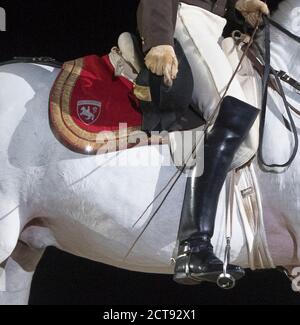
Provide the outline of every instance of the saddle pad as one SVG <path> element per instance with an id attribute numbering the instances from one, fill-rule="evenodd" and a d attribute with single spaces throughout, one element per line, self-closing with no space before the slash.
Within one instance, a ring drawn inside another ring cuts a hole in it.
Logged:
<path id="1" fill-rule="evenodd" d="M 138 108 L 139 103 L 133 94 L 134 84 L 124 76 L 115 76 L 115 68 L 111 62 L 109 55 L 102 57 L 92 55 L 65 63 L 54 84 L 50 96 L 50 102 L 49 107 L 51 128 L 58 140 L 73 151 L 87 155 L 111 152 L 149 144 L 150 140 L 141 132 L 142 116 Z M 154 142 L 159 143 L 161 139 L 151 139 L 151 145 Z"/>

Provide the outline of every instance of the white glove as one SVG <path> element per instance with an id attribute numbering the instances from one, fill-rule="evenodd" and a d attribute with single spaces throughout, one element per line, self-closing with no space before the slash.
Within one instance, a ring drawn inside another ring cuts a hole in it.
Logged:
<path id="1" fill-rule="evenodd" d="M 236 9 L 241 12 L 241 13 L 249 24 L 253 27 L 255 27 L 258 23 L 262 24 L 262 14 L 269 15 L 270 11 L 267 5 L 267 4 L 260 0 L 238 0 L 236 4 Z"/>
<path id="2" fill-rule="evenodd" d="M 151 72 L 159 76 L 164 76 L 164 81 L 167 86 L 171 87 L 174 79 L 176 79 L 178 72 L 178 61 L 173 47 L 169 45 L 159 45 L 161 46 L 154 47 L 150 50 L 145 59 L 146 66 Z"/>

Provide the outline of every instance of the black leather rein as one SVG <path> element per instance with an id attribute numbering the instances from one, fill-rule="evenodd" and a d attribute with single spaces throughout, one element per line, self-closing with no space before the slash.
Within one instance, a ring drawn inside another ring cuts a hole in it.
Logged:
<path id="1" fill-rule="evenodd" d="M 265 61 L 265 67 L 263 79 L 263 95 L 262 108 L 260 130 L 260 145 L 258 155 L 259 160 L 262 165 L 271 168 L 285 168 L 290 166 L 296 158 L 299 147 L 299 141 L 297 132 L 297 128 L 291 111 L 290 105 L 286 97 L 278 72 L 274 70 L 271 66 L 271 44 L 270 29 L 270 25 L 272 25 L 291 38 L 300 44 L 300 37 L 297 36 L 288 31 L 276 22 L 267 17 L 264 17 L 265 29 L 265 51 L 264 55 Z M 293 134 L 294 140 L 294 146 L 293 151 L 289 159 L 286 163 L 282 164 L 268 164 L 265 160 L 263 154 L 263 141 L 266 121 L 266 117 L 268 98 L 268 91 L 271 75 L 275 76 L 275 81 L 282 97 L 288 118 L 289 128 Z"/>

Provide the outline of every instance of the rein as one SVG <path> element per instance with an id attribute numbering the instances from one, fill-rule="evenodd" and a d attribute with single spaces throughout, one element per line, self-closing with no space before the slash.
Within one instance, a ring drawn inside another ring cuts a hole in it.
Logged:
<path id="1" fill-rule="evenodd" d="M 297 109 L 293 108 L 293 110 L 286 97 L 278 72 L 274 70 L 271 66 L 271 47 L 270 26 L 271 24 L 290 37 L 300 43 L 300 38 L 288 31 L 283 28 L 282 26 L 266 17 L 264 17 L 265 29 L 265 51 L 264 56 L 265 64 L 263 76 L 263 91 L 262 110 L 261 114 L 260 135 L 260 144 L 258 154 L 258 158 L 261 164 L 266 167 L 273 168 L 283 168 L 290 167 L 296 158 L 299 147 L 299 141 L 297 132 L 297 128 L 293 117 L 291 111 L 292 110 L 298 114 L 300 113 Z M 279 93 L 283 100 L 286 112 L 288 116 L 288 122 L 290 129 L 293 134 L 294 140 L 294 146 L 293 151 L 290 157 L 286 163 L 282 164 L 268 164 L 265 160 L 263 154 L 263 141 L 265 129 L 266 121 L 267 108 L 268 98 L 268 90 L 271 80 L 271 75 L 275 77 L 274 83 L 276 91 Z"/>
<path id="2" fill-rule="evenodd" d="M 285 34 L 292 39 L 297 42 L 300 43 L 300 37 L 294 34 L 275 21 L 270 18 L 268 18 L 269 23 L 275 27 L 283 33 Z"/>
<path id="3" fill-rule="evenodd" d="M 260 60 L 254 52 L 250 49 L 247 54 L 248 58 L 251 62 L 261 77 L 262 78 L 263 78 L 265 66 Z M 282 71 L 278 71 L 274 70 L 281 80 L 285 82 L 296 89 L 298 93 L 298 88 L 300 92 L 300 83 L 296 81 L 290 77 L 284 72 Z M 281 93 L 279 88 L 277 84 L 274 79 L 270 79 L 269 86 L 281 96 Z M 300 111 L 291 104 L 289 102 L 289 106 L 292 111 L 300 117 Z M 260 53 L 260 51 L 259 47 L 254 44 L 257 49 Z M 297 85 L 295 88 L 295 83 L 297 83 Z"/>

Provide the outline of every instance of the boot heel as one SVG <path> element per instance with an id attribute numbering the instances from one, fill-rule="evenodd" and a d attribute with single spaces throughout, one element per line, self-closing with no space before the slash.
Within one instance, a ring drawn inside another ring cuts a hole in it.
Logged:
<path id="1" fill-rule="evenodd" d="M 189 254 L 187 254 L 177 258 L 175 268 L 173 279 L 176 283 L 183 285 L 192 286 L 201 284 L 204 281 L 198 281 L 191 276 L 189 268 L 190 257 Z"/>

